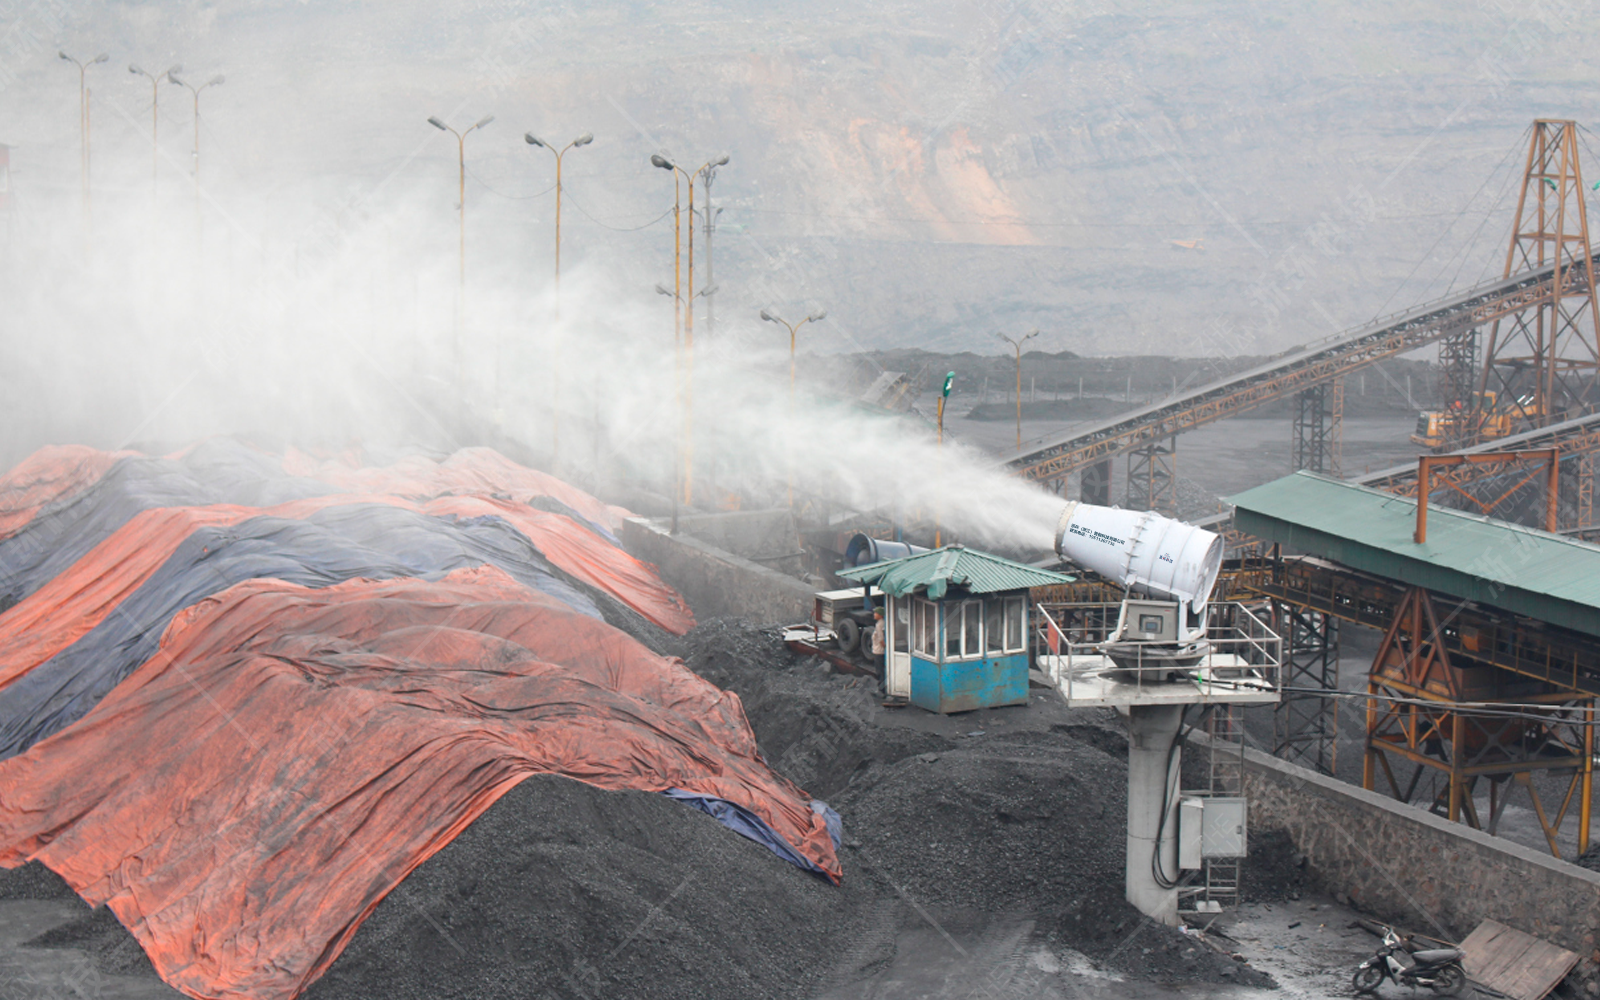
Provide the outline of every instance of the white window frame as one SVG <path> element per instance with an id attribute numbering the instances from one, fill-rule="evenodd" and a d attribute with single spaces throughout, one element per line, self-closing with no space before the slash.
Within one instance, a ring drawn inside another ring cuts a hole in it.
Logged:
<path id="1" fill-rule="evenodd" d="M 1004 598 L 1004 612 L 1002 618 L 1007 640 L 1004 644 L 1004 650 L 1007 654 L 1025 652 L 1027 648 L 1028 633 L 1027 626 L 1027 601 L 1021 596 Z M 1010 633 L 1013 624 L 1016 628 L 1016 644 L 1012 646 Z"/>

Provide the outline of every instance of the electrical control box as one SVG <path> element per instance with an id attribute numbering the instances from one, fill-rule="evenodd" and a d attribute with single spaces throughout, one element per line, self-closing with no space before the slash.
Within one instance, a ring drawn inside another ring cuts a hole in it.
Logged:
<path id="1" fill-rule="evenodd" d="M 1123 602 L 1117 638 L 1126 641 L 1161 642 L 1178 642 L 1179 630 L 1183 616 L 1181 603 L 1129 598 Z"/>
<path id="2" fill-rule="evenodd" d="M 1247 800 L 1241 797 L 1187 797 L 1180 799 L 1178 825 L 1179 868 L 1183 870 L 1199 870 L 1207 858 L 1237 858 L 1247 855 Z"/>
<path id="3" fill-rule="evenodd" d="M 1181 870 L 1199 870 L 1202 866 L 1203 857 L 1202 848 L 1205 800 L 1200 798 L 1182 798 L 1179 803 L 1178 830 L 1178 865 Z"/>

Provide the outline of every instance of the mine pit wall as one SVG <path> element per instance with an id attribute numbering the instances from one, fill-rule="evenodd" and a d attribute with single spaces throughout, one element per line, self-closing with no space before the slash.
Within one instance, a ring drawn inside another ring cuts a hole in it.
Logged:
<path id="1" fill-rule="evenodd" d="M 1420 933 L 1462 940 L 1484 919 L 1493 919 L 1586 956 L 1594 954 L 1600 926 L 1600 875 L 1522 846 L 1446 820 L 1387 797 L 1252 750 L 1246 750 L 1245 783 L 1251 829 L 1285 829 L 1310 869 L 1331 892 L 1343 892 L 1356 907 Z"/>
<path id="2" fill-rule="evenodd" d="M 680 519 L 680 534 L 671 535 L 668 521 L 637 518 L 624 521 L 622 536 L 624 548 L 635 557 L 656 565 L 663 579 L 682 593 L 699 619 L 725 616 L 742 617 L 757 625 L 790 624 L 806 621 L 811 614 L 814 590 L 805 583 L 683 532 L 684 521 Z"/>

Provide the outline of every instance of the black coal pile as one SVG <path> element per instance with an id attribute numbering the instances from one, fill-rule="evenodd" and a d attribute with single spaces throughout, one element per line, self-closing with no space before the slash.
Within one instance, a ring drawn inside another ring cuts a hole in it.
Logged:
<path id="1" fill-rule="evenodd" d="M 874 681 L 827 670 L 743 623 L 713 620 L 681 639 L 649 634 L 640 638 L 741 697 L 768 762 L 840 811 L 845 827 L 842 887 L 798 870 L 704 815 L 657 794 L 603 791 L 558 777 L 534 777 L 513 790 L 383 900 L 307 996 L 313 1000 L 502 997 L 792 998 L 859 995 L 893 963 L 901 943 L 932 928 L 956 941 L 1007 921 L 1028 925 L 1028 948 L 1081 953 L 1107 969 L 1162 982 L 1271 982 L 1268 978 L 1141 916 L 1122 899 L 1126 777 L 1125 738 L 1097 711 L 1050 726 L 1043 705 L 1011 711 L 1009 731 L 882 707 Z M 108 971 L 130 973 L 132 938 L 104 914 L 88 913 L 39 943 L 86 947 Z M 0 895 L 60 891 L 54 876 L 36 872 L 0 877 Z"/>
<path id="2" fill-rule="evenodd" d="M 1307 857 L 1296 849 L 1287 831 L 1252 829 L 1249 833 L 1249 855 L 1241 870 L 1241 890 L 1244 901 L 1273 903 L 1297 900 L 1306 893 L 1317 891 L 1319 887 L 1309 870 Z"/>

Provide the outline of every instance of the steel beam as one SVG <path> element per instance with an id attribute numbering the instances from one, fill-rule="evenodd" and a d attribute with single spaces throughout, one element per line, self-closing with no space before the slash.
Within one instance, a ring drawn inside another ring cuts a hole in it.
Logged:
<path id="1" fill-rule="evenodd" d="M 1135 449 L 1128 454 L 1128 507 L 1135 510 L 1153 510 L 1176 517 L 1177 511 L 1176 437 L 1166 444 L 1152 443 Z"/>
<path id="2" fill-rule="evenodd" d="M 1303 469 L 1336 477 L 1341 476 L 1343 383 L 1342 377 L 1301 390 L 1295 397 L 1295 415 L 1292 425 L 1292 469 Z"/>
<path id="3" fill-rule="evenodd" d="M 1546 266 L 1479 285 L 1465 292 L 1391 316 L 1319 344 L 1295 350 L 1249 370 L 1004 459 L 1002 464 L 1022 477 L 1044 482 L 1145 444 L 1248 411 L 1260 405 L 1455 334 L 1459 334 L 1559 297 L 1587 294 L 1589 269 Z"/>
<path id="4" fill-rule="evenodd" d="M 1426 590 L 1414 587 L 1407 592 L 1375 656 L 1368 679 L 1367 729 L 1362 786 L 1375 791 L 1380 769 L 1391 793 L 1402 802 L 1431 802 L 1431 810 L 1455 821 L 1495 834 L 1508 791 L 1498 787 L 1509 777 L 1526 790 L 1553 856 L 1562 857 L 1559 831 L 1576 798 L 1579 812 L 1578 855 L 1588 849 L 1593 765 L 1592 696 L 1539 684 L 1537 691 L 1510 673 L 1452 655 L 1441 640 L 1448 623 Z M 1539 770 L 1568 777 L 1566 790 L 1552 816 L 1531 778 Z M 1491 780 L 1488 823 L 1479 815 L 1473 794 L 1481 778 Z M 1410 779 L 1402 789 L 1390 759 L 1414 766 Z"/>
<path id="5" fill-rule="evenodd" d="M 1600 304 L 1593 295 L 1594 263 L 1588 233 L 1585 189 L 1580 168 L 1578 126 L 1575 121 L 1539 119 L 1533 125 L 1504 272 L 1506 276 L 1535 267 L 1551 269 L 1552 289 L 1566 289 L 1494 322 L 1489 332 L 1478 389 L 1497 393 L 1497 409 L 1516 414 L 1525 426 L 1541 426 L 1597 405 L 1596 378 L 1600 373 Z M 1578 271 L 1579 281 L 1567 284 L 1562 275 Z"/>
<path id="6" fill-rule="evenodd" d="M 1284 601 L 1273 601 L 1275 628 L 1286 641 L 1283 694 L 1274 711 L 1274 755 L 1326 774 L 1333 774 L 1337 763 L 1338 699 L 1331 695 L 1338 690 L 1339 643 L 1337 618 Z"/>

